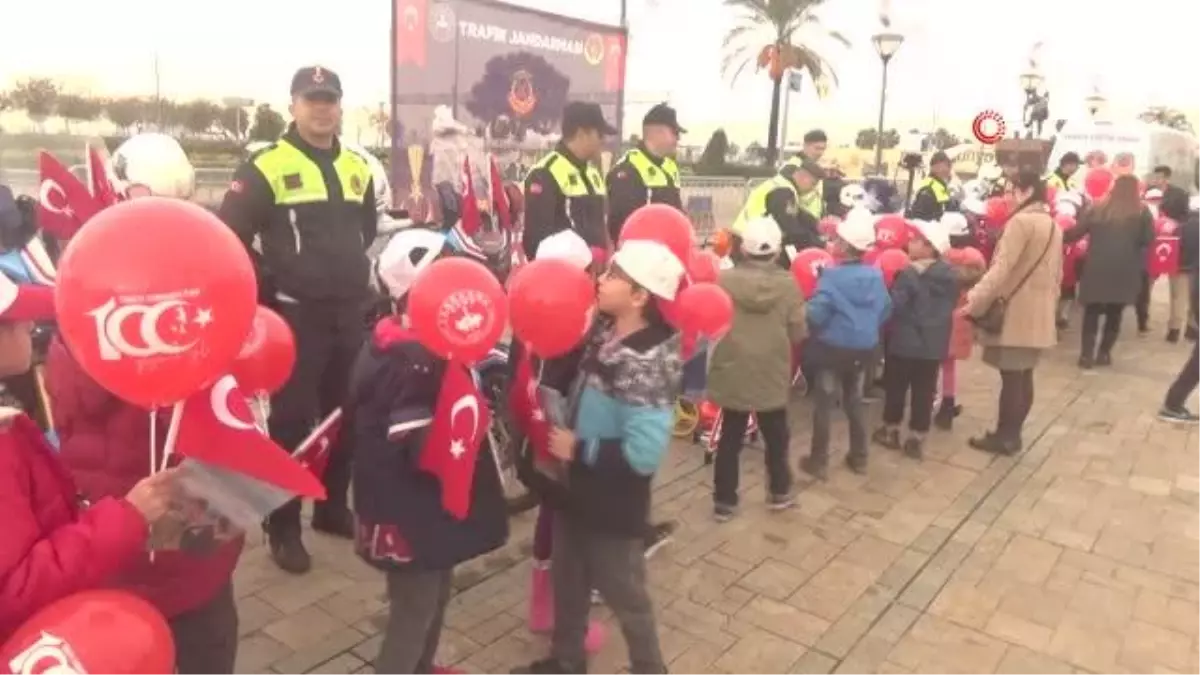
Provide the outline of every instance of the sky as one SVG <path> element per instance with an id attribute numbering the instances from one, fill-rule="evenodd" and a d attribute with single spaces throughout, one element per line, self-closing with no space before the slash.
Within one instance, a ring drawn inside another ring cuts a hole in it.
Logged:
<path id="1" fill-rule="evenodd" d="M 390 0 L 205 0 L 198 2 L 155 0 L 24 0 L 5 4 L 5 24 L 26 27 L 54 25 L 54 30 L 8 30 L 0 44 L 0 88 L 26 75 L 54 76 L 68 88 L 97 95 L 154 94 L 156 57 L 162 95 L 177 98 L 240 96 L 285 107 L 291 73 L 300 66 L 319 62 L 342 75 L 348 109 L 374 108 L 388 99 Z M 1150 0 L 1140 5 L 1077 0 L 893 0 L 893 28 L 907 37 L 888 70 L 887 127 L 931 129 L 942 126 L 966 137 L 972 117 L 993 108 L 1010 120 L 1018 119 L 1022 97 L 1018 80 L 1036 43 L 1050 96 L 1052 118 L 1085 116 L 1084 98 L 1096 88 L 1109 100 L 1108 117 L 1128 119 L 1148 105 L 1168 105 L 1194 113 L 1200 109 L 1200 77 L 1195 77 L 1192 49 L 1200 6 L 1195 0 Z M 677 107 L 696 144 L 720 126 L 737 142 L 764 141 L 770 101 L 770 81 L 751 70 L 733 85 L 721 74 L 722 38 L 738 17 L 719 0 L 628 0 L 630 32 L 626 132 L 633 131 L 647 106 L 664 98 Z M 822 102 L 808 86 L 791 98 L 787 132 L 794 140 L 814 125 L 828 129 L 835 142 L 849 143 L 858 129 L 875 126 L 879 109 L 881 66 L 869 37 L 879 31 L 880 0 L 826 0 L 819 13 L 823 27 L 842 31 L 853 42 L 849 49 L 815 39 L 839 75 L 840 85 Z M 619 21 L 619 0 L 515 0 L 517 4 L 607 23 Z"/>

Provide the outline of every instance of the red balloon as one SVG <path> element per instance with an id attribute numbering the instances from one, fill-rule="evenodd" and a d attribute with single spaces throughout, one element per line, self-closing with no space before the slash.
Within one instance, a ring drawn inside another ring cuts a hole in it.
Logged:
<path id="1" fill-rule="evenodd" d="M 895 214 L 888 214 L 881 217 L 877 222 L 875 227 L 876 235 L 876 247 L 882 249 L 905 249 L 911 237 L 911 232 L 908 223 L 902 216 Z"/>
<path id="2" fill-rule="evenodd" d="M 818 232 L 827 239 L 834 237 L 836 234 L 836 229 L 842 220 L 840 217 L 829 215 L 822 218 L 818 224 Z"/>
<path id="3" fill-rule="evenodd" d="M 1076 217 L 1064 213 L 1056 215 L 1054 219 L 1056 224 L 1064 231 L 1071 229 L 1077 224 Z"/>
<path id="4" fill-rule="evenodd" d="M 1046 202 L 1053 210 L 1053 208 L 1057 201 L 1057 196 L 1058 190 L 1056 186 L 1050 185 L 1046 185 Z"/>
<path id="5" fill-rule="evenodd" d="M 697 283 L 707 283 L 716 282 L 720 271 L 720 258 L 711 251 L 692 249 L 687 268 L 687 274 L 691 281 Z"/>
<path id="6" fill-rule="evenodd" d="M 290 378 L 296 359 L 296 346 L 293 332 L 284 319 L 267 307 L 258 306 L 251 327 L 240 352 L 235 359 L 231 371 L 243 392 L 259 394 L 273 394 L 279 391 Z"/>
<path id="7" fill-rule="evenodd" d="M 1002 227 L 1011 215 L 1011 205 L 1007 199 L 1000 196 L 988 198 L 985 204 L 985 211 L 984 220 L 989 227 L 996 228 Z"/>
<path id="8" fill-rule="evenodd" d="M 526 265 L 510 277 L 509 294 L 512 328 L 517 338 L 528 344 L 533 353 L 542 358 L 554 358 L 568 352 L 579 344 L 590 326 L 595 302 L 595 286 L 588 274 L 570 263 L 557 259 L 539 259 Z"/>
<path id="9" fill-rule="evenodd" d="M 897 274 L 905 267 L 909 264 L 910 260 L 907 254 L 903 251 L 896 249 L 888 249 L 880 252 L 873 262 L 880 269 L 883 274 L 886 285 L 890 288 Z"/>
<path id="10" fill-rule="evenodd" d="M 974 268 L 982 269 L 986 268 L 986 261 L 982 252 L 975 248 L 969 247 L 964 247 L 952 248 L 946 255 L 947 262 L 954 266 Z"/>
<path id="11" fill-rule="evenodd" d="M 415 334 L 421 344 L 440 357 L 465 363 L 472 363 L 485 356 L 505 332 L 508 321 L 508 307 L 503 289 L 494 274 L 481 263 L 467 258 L 451 257 L 436 261 L 418 275 L 411 288 L 409 296 L 408 313 Z"/>
<path id="12" fill-rule="evenodd" d="M 147 197 L 116 204 L 99 213 L 70 241 L 59 263 L 56 296 L 58 323 L 65 341 L 85 371 L 105 388 L 129 402 L 148 407 L 168 405 L 181 400 L 225 374 L 242 347 L 254 317 L 257 291 L 254 270 L 242 243 L 215 215 L 195 204 L 175 199 Z"/>
<path id="13" fill-rule="evenodd" d="M 813 247 L 799 251 L 790 266 L 791 272 L 802 293 L 805 298 L 811 298 L 816 288 L 818 278 L 822 269 L 835 264 L 833 256 L 826 250 Z"/>
<path id="14" fill-rule="evenodd" d="M 1084 179 L 1084 190 L 1093 200 L 1101 198 L 1108 194 L 1112 187 L 1115 180 L 1113 172 L 1108 167 L 1097 167 L 1089 170 Z"/>
<path id="15" fill-rule="evenodd" d="M 679 293 L 674 303 L 678 313 L 676 327 L 685 334 L 696 334 L 713 339 L 721 338 L 730 328 L 733 317 L 733 303 L 727 292 L 714 283 L 693 283 Z"/>
<path id="16" fill-rule="evenodd" d="M 663 244 L 673 252 L 684 266 L 688 264 L 693 246 L 693 230 L 692 225 L 686 214 L 666 204 L 648 204 L 637 209 L 631 214 L 622 227 L 619 238 L 619 243 L 631 240 L 652 240 Z"/>
<path id="17" fill-rule="evenodd" d="M 0 664 L 15 673 L 122 673 L 134 675 L 175 672 L 175 647 L 171 631 L 162 615 L 149 603 L 125 591 L 111 590 L 91 590 L 66 597 L 43 608 L 14 632 L 0 648 Z"/>

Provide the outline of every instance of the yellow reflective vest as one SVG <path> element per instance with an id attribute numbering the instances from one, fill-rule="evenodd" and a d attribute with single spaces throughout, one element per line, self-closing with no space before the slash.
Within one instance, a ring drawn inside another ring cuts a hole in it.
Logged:
<path id="1" fill-rule="evenodd" d="M 767 199 L 770 193 L 782 188 L 788 189 L 799 204 L 800 195 L 793 181 L 781 175 L 777 174 L 754 188 L 751 192 L 743 208 L 732 225 L 731 230 L 734 234 L 741 236 L 745 224 L 750 220 L 767 215 Z"/>
<path id="2" fill-rule="evenodd" d="M 819 220 L 823 217 L 824 207 L 824 201 L 823 197 L 824 193 L 823 181 L 818 180 L 815 185 L 812 191 L 804 194 L 798 194 L 798 207 L 811 214 L 815 219 Z M 802 165 L 802 160 L 794 158 L 782 164 L 781 170 L 787 168 L 799 169 Z"/>

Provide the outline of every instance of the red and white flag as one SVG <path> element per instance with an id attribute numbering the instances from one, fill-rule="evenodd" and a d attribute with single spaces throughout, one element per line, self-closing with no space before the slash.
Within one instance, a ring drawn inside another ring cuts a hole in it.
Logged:
<path id="1" fill-rule="evenodd" d="M 39 165 L 40 181 L 38 199 L 38 221 L 41 228 L 61 239 L 68 239 L 76 233 L 83 224 L 100 210 L 100 206 L 87 187 L 50 153 L 43 151 L 39 154 Z"/>
<path id="2" fill-rule="evenodd" d="M 323 420 L 300 444 L 292 453 L 292 457 L 319 479 L 323 477 L 330 458 L 331 452 L 336 451 L 341 432 L 343 418 L 342 409 L 338 408 Z"/>
<path id="3" fill-rule="evenodd" d="M 443 508 L 457 519 L 465 519 L 470 511 L 472 489 L 478 453 L 491 423 L 491 411 L 467 368 L 451 361 L 447 366 L 426 441 L 418 461 L 419 468 L 437 477 L 441 485 Z"/>
<path id="4" fill-rule="evenodd" d="M 114 205 L 121 200 L 113 184 L 103 156 L 93 147 L 89 143 L 87 147 L 88 161 L 88 174 L 91 194 L 100 208 Z"/>
<path id="5" fill-rule="evenodd" d="M 521 355 L 509 391 L 508 404 L 513 421 L 531 445 L 539 459 L 554 459 L 549 450 L 549 425 L 538 394 L 539 382 L 534 378 L 531 352 L 526 348 Z"/>
<path id="6" fill-rule="evenodd" d="M 194 394 L 183 402 L 176 448 L 181 455 L 276 486 L 296 495 L 322 500 L 326 494 L 323 485 L 314 475 L 269 438 L 256 424 L 248 402 L 233 376 L 227 374 L 211 386 Z"/>

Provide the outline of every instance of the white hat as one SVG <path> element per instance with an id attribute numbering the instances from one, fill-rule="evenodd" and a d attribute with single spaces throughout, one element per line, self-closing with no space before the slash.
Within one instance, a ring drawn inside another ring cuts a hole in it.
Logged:
<path id="1" fill-rule="evenodd" d="M 1082 194 L 1073 190 L 1067 190 L 1057 193 L 1055 197 L 1056 207 L 1061 210 L 1063 202 L 1069 204 L 1077 210 L 1082 207 L 1084 198 Z"/>
<path id="2" fill-rule="evenodd" d="M 580 269 L 585 269 L 594 262 L 591 249 L 588 245 L 575 231 L 567 229 L 556 233 L 547 237 L 540 242 L 535 253 L 535 260 L 548 259 L 556 259 L 565 261 Z"/>
<path id="3" fill-rule="evenodd" d="M 637 284 L 653 295 L 666 300 L 674 300 L 681 280 L 685 271 L 683 264 L 669 248 L 658 242 L 647 240 L 631 240 L 623 243 L 612 258 L 612 263 Z"/>
<path id="4" fill-rule="evenodd" d="M 420 273 L 436 260 L 446 246 L 446 237 L 441 232 L 422 228 L 409 228 L 400 231 L 389 240 L 376 262 L 376 272 L 380 282 L 393 300 L 399 300 L 406 295 Z"/>
<path id="5" fill-rule="evenodd" d="M 836 228 L 836 235 L 856 250 L 865 251 L 871 248 L 876 240 L 875 219 L 868 215 L 851 212 L 846 219 L 839 223 Z"/>
<path id="6" fill-rule="evenodd" d="M 950 249 L 950 235 L 945 223 L 941 220 L 937 221 L 919 220 L 911 220 L 910 225 L 917 230 L 921 237 L 930 243 L 935 250 L 940 254 L 944 253 Z"/>
<path id="7" fill-rule="evenodd" d="M 986 214 L 986 202 L 980 198 L 966 198 L 961 203 L 961 208 L 970 213 L 978 216 L 982 216 Z"/>
<path id="8" fill-rule="evenodd" d="M 942 216 L 940 220 L 941 224 L 945 229 L 948 236 L 966 236 L 970 234 L 968 221 L 962 213 L 951 211 L 947 211 Z"/>
<path id="9" fill-rule="evenodd" d="M 746 254 L 752 256 L 765 256 L 778 253 L 782 244 L 782 232 L 773 217 L 769 216 L 751 219 L 745 224 L 741 235 L 742 241 L 742 251 Z"/>

